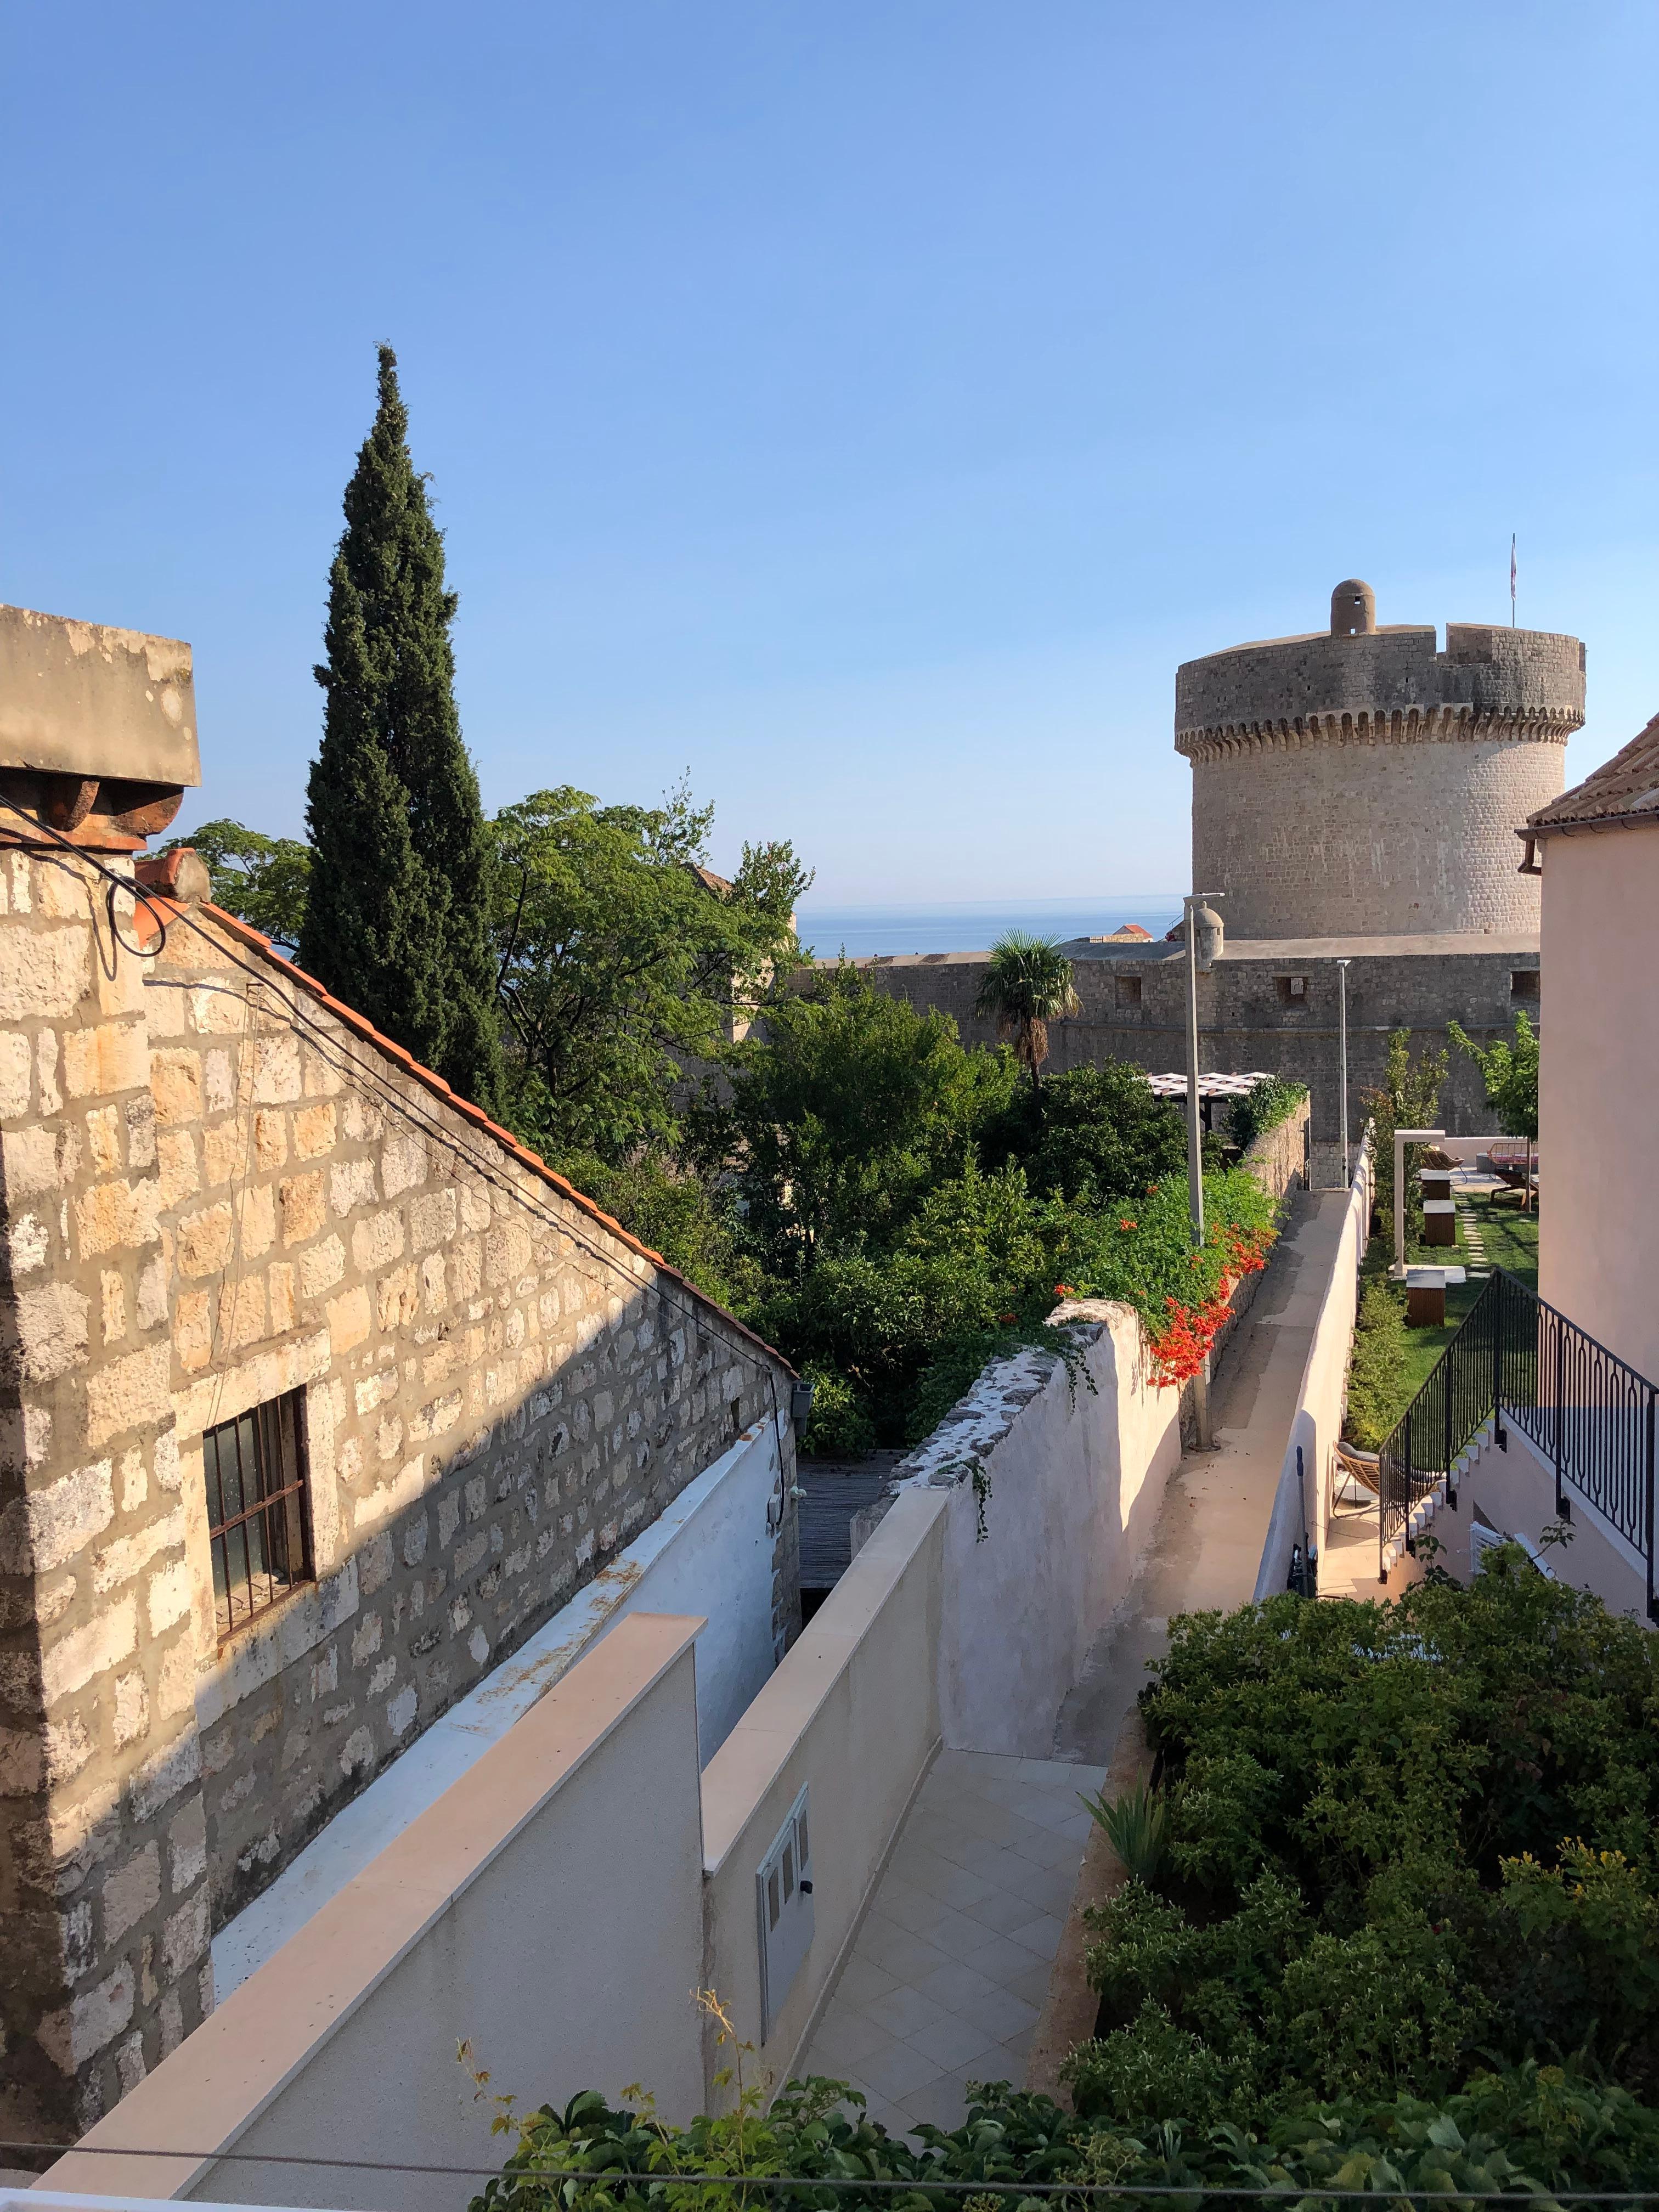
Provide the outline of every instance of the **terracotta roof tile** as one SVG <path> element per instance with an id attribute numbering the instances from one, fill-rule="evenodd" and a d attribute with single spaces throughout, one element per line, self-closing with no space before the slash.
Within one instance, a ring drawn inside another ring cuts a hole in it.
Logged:
<path id="1" fill-rule="evenodd" d="M 346 1025 L 408 1073 L 618 1241 L 685 1289 L 695 1299 L 790 1374 L 795 1372 L 781 1354 L 623 1226 L 476 1105 L 454 1092 L 446 1081 L 387 1037 L 353 1008 L 333 996 L 315 979 L 283 956 L 265 936 L 234 915 L 204 900 L 194 910 L 226 931 L 235 940 L 269 961 L 283 978 L 296 983 Z M 179 913 L 175 902 L 152 892 L 155 906 Z"/>
<path id="2" fill-rule="evenodd" d="M 1659 714 L 1618 753 L 1578 785 L 1528 817 L 1528 830 L 1535 831 L 1580 824 L 1644 819 L 1659 821 Z"/>

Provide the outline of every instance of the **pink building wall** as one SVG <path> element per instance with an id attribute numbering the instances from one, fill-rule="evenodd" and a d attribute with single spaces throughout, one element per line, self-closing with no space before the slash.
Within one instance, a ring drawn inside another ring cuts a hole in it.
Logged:
<path id="1" fill-rule="evenodd" d="M 1540 1295 L 1647 1377 L 1659 1381 L 1659 821 L 1590 831 L 1557 832 L 1544 839 L 1540 1021 Z"/>

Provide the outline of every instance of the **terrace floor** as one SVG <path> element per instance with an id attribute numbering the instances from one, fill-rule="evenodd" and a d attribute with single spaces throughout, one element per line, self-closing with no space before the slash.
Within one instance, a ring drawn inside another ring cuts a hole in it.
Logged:
<path id="1" fill-rule="evenodd" d="M 1091 1824 L 1078 1793 L 1101 1788 L 1103 1767 L 948 1750 L 940 1753 L 921 1789 L 834 1992 L 796 2071 L 846 2080 L 866 2094 L 869 2115 L 897 2133 L 926 2121 L 949 2130 L 965 2118 L 968 2081 L 1021 2081 Z"/>

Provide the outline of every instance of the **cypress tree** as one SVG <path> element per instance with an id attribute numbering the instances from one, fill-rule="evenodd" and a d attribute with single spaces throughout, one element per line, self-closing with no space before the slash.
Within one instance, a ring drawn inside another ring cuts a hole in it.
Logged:
<path id="1" fill-rule="evenodd" d="M 307 818 L 314 856 L 299 963 L 472 1102 L 499 1110 L 501 1068 L 494 961 L 488 933 L 490 854 L 475 771 L 462 741 L 453 695 L 453 657 L 449 632 L 459 599 L 446 587 L 442 536 L 428 512 L 424 478 L 413 469 L 392 349 L 379 348 L 379 410 L 344 495 L 345 526 L 332 564 L 325 640 L 327 660 L 314 671 L 326 699 L 324 735 L 308 780 Z"/>

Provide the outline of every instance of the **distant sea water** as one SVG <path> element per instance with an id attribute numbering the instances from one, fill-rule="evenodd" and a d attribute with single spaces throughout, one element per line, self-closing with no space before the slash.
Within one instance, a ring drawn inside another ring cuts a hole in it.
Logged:
<path id="1" fill-rule="evenodd" d="M 930 906 L 834 906 L 805 899 L 797 914 L 800 938 L 819 959 L 856 958 L 878 954 L 934 953 L 988 949 L 1003 934 L 1014 928 L 1060 939 L 1109 934 L 1125 923 L 1134 922 L 1160 939 L 1182 917 L 1181 895 L 1103 895 L 1099 897 L 1002 904 L 950 903 Z"/>

